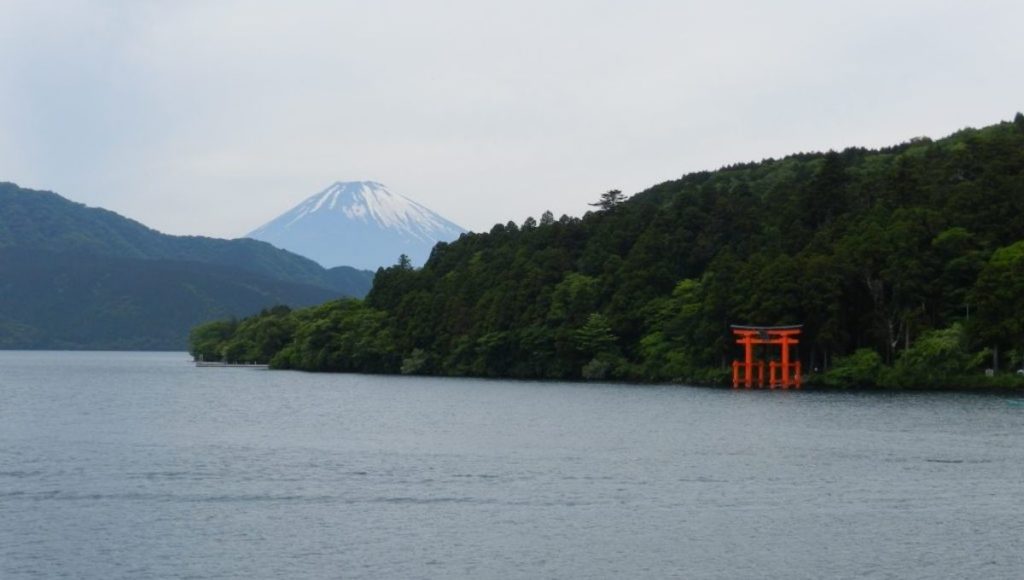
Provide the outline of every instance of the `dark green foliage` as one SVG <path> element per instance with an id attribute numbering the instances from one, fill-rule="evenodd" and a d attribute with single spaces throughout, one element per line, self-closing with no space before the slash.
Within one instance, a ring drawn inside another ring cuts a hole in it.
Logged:
<path id="1" fill-rule="evenodd" d="M 606 318 L 603 314 L 594 313 L 589 316 L 586 323 L 574 333 L 574 343 L 576 348 L 587 356 L 596 357 L 608 355 L 616 351 L 616 339 Z"/>
<path id="2" fill-rule="evenodd" d="M 922 387 L 950 386 L 968 369 L 972 367 L 973 360 L 967 349 L 966 338 L 961 324 L 955 324 L 949 328 L 927 331 L 907 349 L 901 352 L 899 357 L 892 369 L 882 373 L 882 382 L 884 386 L 909 388 Z"/>
<path id="3" fill-rule="evenodd" d="M 237 324 L 232 321 L 209 324 L 197 327 L 198 337 L 190 336 L 190 340 L 197 348 L 191 354 L 196 357 L 201 354 L 204 360 L 222 360 L 232 363 L 243 363 L 259 361 L 268 361 L 290 343 L 297 326 L 295 319 L 290 316 L 291 308 L 280 305 L 261 311 L 258 315 L 248 318 Z M 219 352 L 211 343 L 204 343 L 202 339 L 219 335 L 226 330 L 232 330 L 222 341 Z"/>
<path id="4" fill-rule="evenodd" d="M 181 350 L 188 344 L 189 329 L 200 322 L 214 318 L 247 316 L 269 305 L 285 302 L 298 306 L 308 306 L 333 298 L 333 292 L 322 288 L 269 279 L 241 270 L 204 264 L 159 260 L 141 260 L 79 254 L 66 254 L 16 248 L 0 248 L 0 347 L 42 349 L 146 349 Z M 216 336 L 205 336 L 200 343 L 201 352 L 208 352 Z"/>
<path id="5" fill-rule="evenodd" d="M 280 348 L 272 358 L 252 357 L 253 361 L 270 362 L 277 368 L 293 368 L 315 371 L 393 373 L 400 371 L 401 359 L 394 347 L 394 341 L 385 322 L 385 314 L 369 307 L 356 299 L 338 300 L 301 313 L 295 317 L 271 315 L 280 329 L 292 325 L 293 331 L 286 347 Z M 225 349 L 237 342 L 248 344 L 254 342 L 256 336 L 242 324 L 231 340 L 226 343 Z M 229 362 L 234 362 L 233 353 L 225 350 L 222 357 Z"/>
<path id="6" fill-rule="evenodd" d="M 873 349 L 863 348 L 856 351 L 850 355 L 836 358 L 832 367 L 819 378 L 821 384 L 834 387 L 874 387 L 879 385 L 882 374 L 885 370 L 882 359 Z"/>
<path id="7" fill-rule="evenodd" d="M 969 295 L 969 300 L 976 305 L 975 315 L 970 321 L 970 328 L 977 344 L 992 347 L 996 353 L 1015 351 L 1012 363 L 1020 369 L 1022 365 L 1021 354 L 1024 354 L 1024 239 L 1004 247 L 997 249 L 983 267 L 976 283 Z M 998 366 L 997 358 L 993 366 Z"/>
<path id="8" fill-rule="evenodd" d="M 602 194 L 598 202 L 589 204 L 589 205 L 600 208 L 602 210 L 610 210 L 626 200 L 626 196 L 620 190 L 614 189 Z"/>
<path id="9" fill-rule="evenodd" d="M 222 349 L 232 338 L 238 327 L 237 320 L 227 320 L 207 323 L 193 328 L 189 335 L 190 353 L 196 360 L 205 361 L 218 361 L 223 359 Z"/>
<path id="10" fill-rule="evenodd" d="M 323 287 L 345 295 L 363 297 L 372 283 L 372 273 L 345 267 L 326 270 L 311 260 L 274 247 L 267 243 L 247 238 L 228 240 L 196 236 L 174 236 L 163 234 L 108 210 L 88 207 L 68 200 L 52 192 L 23 189 L 14 184 L 0 182 L 0 247 L 22 247 L 61 253 L 68 252 L 126 258 L 190 261 L 246 270 L 265 277 L 296 283 Z"/>
<path id="11" fill-rule="evenodd" d="M 167 236 L 104 209 L 88 208 L 51 193 L 22 189 L 10 183 L 0 183 L 0 348 L 182 349 L 186 344 L 189 328 L 201 321 L 224 316 L 246 316 L 279 302 L 304 307 L 343 295 L 364 296 L 374 274 L 345 267 L 325 270 L 312 261 L 257 241 Z M 241 350 L 238 356 L 264 356 L 262 350 Z"/>
<path id="12" fill-rule="evenodd" d="M 619 194 L 608 192 L 610 203 L 580 218 L 554 218 L 549 212 L 522 225 L 498 224 L 488 234 L 467 234 L 455 243 L 439 244 L 421 270 L 398 266 L 379 271 L 365 307 L 380 317 L 368 336 L 386 337 L 405 372 L 533 378 L 622 378 L 636 380 L 718 380 L 727 376 L 728 363 L 736 354 L 728 324 L 805 324 L 799 357 L 827 384 L 924 386 L 948 376 L 981 374 L 976 349 L 988 346 L 1024 353 L 1021 319 L 1024 284 L 1016 266 L 1024 238 L 1024 135 L 1017 120 L 979 130 L 967 129 L 939 141 L 923 138 L 879 151 L 860 149 L 793 156 L 692 174 L 656 186 L 620 203 Z M 298 312 L 299 328 L 290 348 L 311 351 L 298 343 L 307 326 L 320 324 L 326 313 Z M 323 369 L 290 357 L 298 368 Z"/>

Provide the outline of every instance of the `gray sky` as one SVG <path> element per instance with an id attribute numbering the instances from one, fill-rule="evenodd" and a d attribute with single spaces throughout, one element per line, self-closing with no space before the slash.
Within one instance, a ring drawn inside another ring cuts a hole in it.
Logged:
<path id="1" fill-rule="evenodd" d="M 0 178 L 111 209 L 168 233 L 238 237 L 337 180 L 378 180 L 474 231 L 545 211 L 581 215 L 600 193 L 616 187 L 630 194 L 687 172 L 800 151 L 893 144 L 918 135 L 939 137 L 966 126 L 981 126 L 1010 118 L 1024 107 L 1024 2 L 1019 0 L 927 1 L 507 1 L 119 1 L 0 0 Z"/>

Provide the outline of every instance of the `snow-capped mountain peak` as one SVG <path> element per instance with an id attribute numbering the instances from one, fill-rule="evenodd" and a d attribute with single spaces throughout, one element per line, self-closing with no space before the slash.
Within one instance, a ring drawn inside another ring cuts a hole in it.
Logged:
<path id="1" fill-rule="evenodd" d="M 380 266 L 393 264 L 400 254 L 405 253 L 417 264 L 423 263 L 436 242 L 454 240 L 465 230 L 411 199 L 391 191 L 383 184 L 372 181 L 337 182 L 305 200 L 284 214 L 250 233 L 247 237 L 263 240 L 321 262 L 324 266 L 345 265 L 374 269 Z"/>
<path id="2" fill-rule="evenodd" d="M 393 193 L 381 183 L 370 181 L 359 182 L 336 182 L 323 191 L 308 198 L 291 212 L 293 215 L 288 225 L 298 221 L 310 214 L 322 211 L 340 211 L 350 219 L 358 219 L 364 222 L 374 221 L 383 227 L 395 229 L 416 237 L 438 241 L 452 224 L 418 203 L 402 195 Z M 433 232 L 441 237 L 429 236 Z"/>

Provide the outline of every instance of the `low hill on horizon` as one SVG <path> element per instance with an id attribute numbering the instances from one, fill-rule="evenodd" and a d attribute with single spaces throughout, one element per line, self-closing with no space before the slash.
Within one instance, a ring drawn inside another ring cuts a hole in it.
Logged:
<path id="1" fill-rule="evenodd" d="M 0 183 L 0 348 L 119 349 L 184 349 L 189 327 L 209 317 L 246 316 L 280 303 L 299 308 L 342 296 L 361 297 L 368 291 L 375 273 L 348 267 L 325 269 L 308 259 L 251 239 L 225 240 L 205 237 L 167 235 L 105 209 L 87 207 L 50 192 L 25 189 L 11 183 Z"/>
<path id="2" fill-rule="evenodd" d="M 336 297 L 336 293 L 324 288 L 270 279 L 244 270 L 194 262 L 167 260 L 144 260 L 79 253 L 56 253 L 40 249 L 0 248 L 0 349 L 105 350 L 183 350 L 190 327 L 210 318 L 240 318 L 279 304 L 295 307 L 311 306 Z"/>
<path id="3" fill-rule="evenodd" d="M 67 199 L 53 192 L 27 189 L 8 182 L 0 182 L 0 247 L 19 246 L 58 252 L 70 251 L 129 258 L 191 261 L 244 269 L 260 275 L 285 281 L 324 287 L 352 296 L 362 296 L 368 289 L 373 273 L 346 266 L 333 273 L 308 258 L 275 247 L 270 244 L 247 238 L 229 240 L 202 236 L 178 236 L 165 234 L 109 210 L 91 207 Z"/>

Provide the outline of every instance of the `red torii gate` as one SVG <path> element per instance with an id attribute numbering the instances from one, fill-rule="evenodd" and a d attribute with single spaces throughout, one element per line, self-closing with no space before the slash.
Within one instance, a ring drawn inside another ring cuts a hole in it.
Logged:
<path id="1" fill-rule="evenodd" d="M 765 388 L 764 360 L 754 359 L 754 345 L 779 345 L 781 353 L 780 361 L 769 361 L 770 373 L 768 387 L 774 389 L 777 385 L 784 389 L 792 387 L 799 389 L 801 385 L 801 364 L 799 360 L 791 363 L 789 346 L 800 344 L 796 337 L 801 333 L 802 325 L 778 326 L 764 326 L 730 325 L 736 338 L 736 343 L 744 346 L 745 357 L 743 362 L 733 360 L 733 388 L 738 388 L 742 382 L 746 388 L 751 388 L 755 385 L 754 378 L 754 367 L 758 372 L 756 387 Z M 744 374 L 741 380 L 741 368 Z M 777 380 L 777 370 L 779 375 Z"/>

